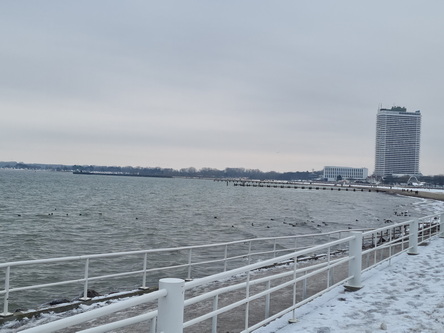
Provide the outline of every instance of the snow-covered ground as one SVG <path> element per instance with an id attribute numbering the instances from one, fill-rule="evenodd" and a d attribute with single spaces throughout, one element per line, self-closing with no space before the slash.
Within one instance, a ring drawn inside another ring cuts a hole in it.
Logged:
<path id="1" fill-rule="evenodd" d="M 295 316 L 298 322 L 289 324 L 288 320 L 292 318 L 291 313 L 254 332 L 257 333 L 293 333 L 297 332 L 312 333 L 368 333 L 372 332 L 409 333 L 417 332 L 426 333 L 444 333 L 444 238 L 433 237 L 427 246 L 419 246 L 419 255 L 409 255 L 405 253 L 392 260 L 391 264 L 384 263 L 363 274 L 363 288 L 355 292 L 345 292 L 343 287 L 338 287 L 295 310 Z"/>
<path id="2" fill-rule="evenodd" d="M 386 188 L 402 190 L 406 190 L 410 191 L 411 190 L 415 191 L 424 192 L 437 193 L 444 194 L 444 189 L 440 188 L 433 188 L 415 187 L 411 187 L 393 186 L 378 186 L 378 188 Z"/>

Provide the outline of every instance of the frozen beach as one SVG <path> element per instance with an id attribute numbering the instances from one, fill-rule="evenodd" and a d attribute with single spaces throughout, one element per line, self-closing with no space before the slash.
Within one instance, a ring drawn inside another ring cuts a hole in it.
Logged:
<path id="1" fill-rule="evenodd" d="M 338 287 L 296 310 L 295 315 L 297 322 L 289 324 L 288 320 L 292 318 L 291 313 L 254 332 L 257 333 L 293 333 L 297 332 L 312 333 L 365 333 L 385 331 L 392 333 L 411 333 L 415 332 L 428 333 L 444 333 L 444 238 L 433 237 L 431 242 L 420 245 L 418 255 L 409 255 L 404 253 L 392 260 L 391 264 L 384 263 L 363 274 L 363 288 L 355 292 L 345 292 L 343 287 Z"/>

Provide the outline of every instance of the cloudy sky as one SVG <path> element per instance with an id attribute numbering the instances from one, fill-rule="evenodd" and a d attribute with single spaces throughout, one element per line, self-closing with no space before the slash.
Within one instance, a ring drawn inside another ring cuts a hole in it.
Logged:
<path id="1" fill-rule="evenodd" d="M 87 0 L 67 1 L 51 0 L 29 1 L 1 0 L 0 5 L 0 161 L 22 161 L 28 163 L 84 164 L 184 168 L 212 168 L 241 167 L 266 171 L 294 171 L 319 170 L 328 165 L 374 168 L 375 127 L 377 107 L 405 106 L 410 111 L 422 110 L 422 126 L 420 170 L 427 175 L 444 173 L 444 110 L 444 4 L 442 0 L 340 1 L 211 1 Z"/>

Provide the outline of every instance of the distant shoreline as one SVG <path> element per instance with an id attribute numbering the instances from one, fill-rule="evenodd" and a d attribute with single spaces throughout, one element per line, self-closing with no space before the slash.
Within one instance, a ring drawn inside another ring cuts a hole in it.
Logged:
<path id="1" fill-rule="evenodd" d="M 119 176 L 138 177 L 145 177 L 164 178 L 173 178 L 173 176 L 164 175 L 160 175 L 140 174 L 133 174 L 115 173 L 97 172 L 73 171 L 73 174 L 82 175 L 95 175 L 114 176 Z"/>

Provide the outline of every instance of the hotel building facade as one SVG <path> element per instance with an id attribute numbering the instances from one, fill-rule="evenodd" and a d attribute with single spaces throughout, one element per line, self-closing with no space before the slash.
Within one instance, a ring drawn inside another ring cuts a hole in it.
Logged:
<path id="1" fill-rule="evenodd" d="M 368 175 L 368 169 L 366 168 L 341 167 L 336 166 L 324 166 L 323 178 L 329 181 L 344 180 L 348 179 L 359 180 L 363 180 L 367 179 Z"/>
<path id="2" fill-rule="evenodd" d="M 407 112 L 406 108 L 397 106 L 390 109 L 380 108 L 377 113 L 376 132 L 375 167 L 374 176 L 399 175 L 419 175 L 419 168 L 420 142 L 421 122 L 421 111 Z"/>

